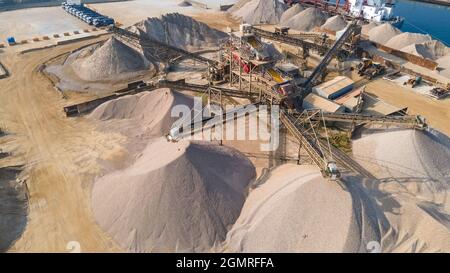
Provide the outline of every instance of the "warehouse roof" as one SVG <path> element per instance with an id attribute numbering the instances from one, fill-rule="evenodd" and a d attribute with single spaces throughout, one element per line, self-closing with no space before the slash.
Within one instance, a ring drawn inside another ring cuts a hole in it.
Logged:
<path id="1" fill-rule="evenodd" d="M 340 105 L 332 101 L 313 93 L 311 93 L 305 97 L 303 107 L 307 109 L 320 109 L 325 111 L 334 113 L 335 112 L 340 111 L 343 107 Z"/>
<path id="2" fill-rule="evenodd" d="M 323 83 L 314 87 L 315 90 L 320 89 L 320 90 L 328 95 L 331 95 L 353 84 L 355 82 L 349 78 L 345 76 L 339 76 L 329 81 Z"/>

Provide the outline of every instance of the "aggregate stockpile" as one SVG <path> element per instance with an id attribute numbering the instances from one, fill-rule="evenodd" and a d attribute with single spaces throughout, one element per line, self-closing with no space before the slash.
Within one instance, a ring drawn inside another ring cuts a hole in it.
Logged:
<path id="1" fill-rule="evenodd" d="M 335 15 L 335 16 L 328 18 L 326 21 L 321 27 L 323 29 L 334 31 L 338 31 L 343 29 L 347 26 L 347 22 L 344 17 L 339 15 Z"/>
<path id="2" fill-rule="evenodd" d="M 291 18 L 299 13 L 305 9 L 299 4 L 296 4 L 294 5 L 285 11 L 282 15 L 280 19 L 280 24 L 284 24 L 285 23 Z"/>
<path id="3" fill-rule="evenodd" d="M 277 0 L 252 0 L 250 1 L 241 1 L 234 5 L 229 11 L 234 17 L 242 19 L 243 22 L 251 24 L 259 24 L 263 23 L 272 24 L 276 24 L 280 22 L 280 18 L 287 8 L 285 4 Z"/>
<path id="4" fill-rule="evenodd" d="M 450 191 L 450 139 L 441 133 L 430 129 L 426 131 L 408 130 L 395 130 L 371 133 L 370 131 L 363 131 L 362 137 L 354 141 L 352 150 L 355 158 L 358 162 L 372 172 L 379 180 L 366 184 L 371 190 L 372 196 L 376 197 L 380 205 L 390 222 L 395 233 L 395 241 L 387 251 L 408 252 L 432 252 L 441 251 L 446 252 L 450 251 L 450 223 L 449 219 L 450 205 L 447 198 Z"/>
<path id="5" fill-rule="evenodd" d="M 137 160 L 128 168 L 108 174 L 95 182 L 92 193 L 92 203 L 94 215 L 99 225 L 117 241 L 125 249 L 135 252 L 206 252 L 224 240 L 228 230 L 238 217 L 245 199 L 246 186 L 255 176 L 255 169 L 249 160 L 235 150 L 222 146 L 203 143 L 194 143 L 184 140 L 174 143 L 162 137 L 149 143 Z"/>
<path id="6" fill-rule="evenodd" d="M 363 26 L 362 33 L 366 32 L 370 40 L 388 47 L 431 60 L 436 60 L 441 68 L 447 68 L 440 59 L 450 55 L 450 49 L 442 43 L 436 40 L 433 40 L 431 36 L 423 34 L 417 33 L 402 32 L 388 23 L 385 23 L 377 26 L 369 24 Z"/>
<path id="7" fill-rule="evenodd" d="M 402 50 L 403 48 L 413 44 L 418 44 L 430 41 L 432 41 L 432 39 L 430 35 L 421 34 L 417 33 L 412 33 L 406 32 L 395 36 L 385 43 L 386 46 L 399 50 Z"/>
<path id="8" fill-rule="evenodd" d="M 113 36 L 102 45 L 87 48 L 78 53 L 76 60 L 71 63 L 73 70 L 82 80 L 91 81 L 115 80 L 128 78 L 134 76 L 138 73 L 143 71 L 152 69 L 152 65 L 142 54 L 119 40 Z"/>
<path id="9" fill-rule="evenodd" d="M 327 181 L 315 166 L 284 164 L 273 170 L 265 182 L 252 191 L 246 201 L 238 220 L 228 234 L 225 246 L 225 251 L 238 252 L 367 252 L 367 243 L 374 241 L 383 243 L 390 236 L 385 236 L 389 228 L 389 224 L 377 206 L 369 196 L 361 187 L 361 181 L 357 178 L 347 183 L 348 187 L 344 190 L 338 183 Z"/>
<path id="10" fill-rule="evenodd" d="M 292 17 L 284 23 L 284 25 L 296 30 L 303 31 L 312 31 L 314 28 L 322 26 L 326 21 L 328 17 L 326 14 L 319 9 L 311 7 L 306 9 L 303 11 Z"/>
<path id="11" fill-rule="evenodd" d="M 131 31 L 168 44 L 177 47 L 187 49 L 210 48 L 219 46 L 222 40 L 227 37 L 226 33 L 214 29 L 203 23 L 199 22 L 188 16 L 182 15 L 178 13 L 172 13 L 164 15 L 159 18 L 155 17 L 149 18 L 136 24 L 130 28 Z"/>
<path id="12" fill-rule="evenodd" d="M 380 44 L 385 44 L 392 38 L 402 33 L 400 30 L 394 27 L 389 23 L 385 23 L 377 26 L 373 26 L 368 32 L 368 35 L 370 40 Z"/>
<path id="13" fill-rule="evenodd" d="M 102 228 L 109 234 L 126 250 L 140 252 L 207 251 L 225 239 L 226 233 L 237 218 L 245 199 L 248 184 L 256 176 L 255 169 L 249 160 L 233 149 L 217 145 L 184 141 L 174 143 L 168 142 L 164 136 L 178 117 L 171 117 L 171 109 L 177 105 L 185 105 L 190 109 L 194 103 L 192 98 L 168 89 L 156 90 L 123 97 L 102 104 L 91 113 L 88 118 L 99 121 L 101 130 L 119 132 L 127 137 L 127 152 L 131 154 L 128 158 L 129 163 L 124 168 L 116 168 L 95 182 L 92 194 L 92 204 L 95 218 Z"/>
<path id="14" fill-rule="evenodd" d="M 131 138 L 137 137 L 146 141 L 151 137 L 158 137 L 162 136 L 168 132 L 173 124 L 179 117 L 171 117 L 171 111 L 174 106 L 180 105 L 184 105 L 189 108 L 193 108 L 193 98 L 166 88 L 143 92 L 133 95 L 124 96 L 117 99 L 105 102 L 95 109 L 88 117 L 92 119 L 101 121 L 102 130 L 117 131 Z"/>
<path id="15" fill-rule="evenodd" d="M 433 41 L 427 41 L 423 43 L 417 44 L 413 44 L 402 48 L 402 51 L 419 56 L 425 58 L 433 60 L 436 60 L 442 57 L 450 55 L 450 48 L 447 47 L 442 43 L 436 40 L 431 40 Z"/>

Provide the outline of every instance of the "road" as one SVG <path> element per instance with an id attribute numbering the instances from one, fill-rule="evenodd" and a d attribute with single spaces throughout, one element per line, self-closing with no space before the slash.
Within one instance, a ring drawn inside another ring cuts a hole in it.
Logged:
<path id="1" fill-rule="evenodd" d="M 92 42 L 92 40 L 19 55 L 8 53 L 1 54 L 1 58 L 11 72 L 11 76 L 0 81 L 0 120 L 14 137 L 3 147 L 13 151 L 13 157 L 0 160 L 0 165 L 8 165 L 8 160 L 25 163 L 24 173 L 27 177 L 27 185 L 30 193 L 28 222 L 24 232 L 10 249 L 11 252 L 66 252 L 68 243 L 72 241 L 79 242 L 82 252 L 110 251 L 120 251 L 119 247 L 103 232 L 95 222 L 90 207 L 90 191 L 94 177 L 101 174 L 102 169 L 97 159 L 114 159 L 123 153 L 119 144 L 123 137 L 113 134 L 104 134 L 95 131 L 95 125 L 87 119 L 67 119 L 61 108 L 68 103 L 53 87 L 48 79 L 37 70 L 40 65 L 52 57 Z"/>

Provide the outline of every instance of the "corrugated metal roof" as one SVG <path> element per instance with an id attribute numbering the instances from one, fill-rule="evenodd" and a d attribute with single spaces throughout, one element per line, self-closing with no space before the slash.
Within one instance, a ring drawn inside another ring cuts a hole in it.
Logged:
<path id="1" fill-rule="evenodd" d="M 332 101 L 313 93 L 310 93 L 309 95 L 305 97 L 303 107 L 311 109 L 312 108 L 316 108 L 321 109 L 328 112 L 332 112 L 333 113 L 341 110 L 342 106 Z"/>
<path id="2" fill-rule="evenodd" d="M 355 82 L 354 81 L 347 77 L 343 76 L 338 76 L 338 77 L 314 87 L 316 90 L 324 93 L 328 95 L 331 95 L 353 84 Z"/>

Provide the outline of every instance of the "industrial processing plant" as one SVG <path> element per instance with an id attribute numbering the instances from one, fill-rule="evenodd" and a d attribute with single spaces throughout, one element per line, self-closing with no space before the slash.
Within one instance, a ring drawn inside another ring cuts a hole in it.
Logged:
<path id="1" fill-rule="evenodd" d="M 426 33 L 405 32 L 400 29 L 409 19 L 398 15 L 393 1 L 251 0 L 170 0 L 164 1 L 132 0 L 128 1 L 71 1 L 24 7 L 0 1 L 9 10 L 0 11 L 0 130 L 0 252 L 66 252 L 223 253 L 328 252 L 347 253 L 384 252 L 450 252 L 450 205 L 447 198 L 450 186 L 450 49 L 444 41 Z"/>

